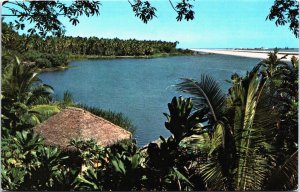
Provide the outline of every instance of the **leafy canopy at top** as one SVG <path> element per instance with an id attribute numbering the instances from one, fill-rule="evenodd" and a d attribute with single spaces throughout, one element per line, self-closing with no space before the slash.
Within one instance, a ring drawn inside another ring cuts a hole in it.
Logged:
<path id="1" fill-rule="evenodd" d="M 280 25 L 284 25 L 288 23 L 289 23 L 289 27 L 290 29 L 294 34 L 297 38 L 299 36 L 298 31 L 299 33 L 298 27 L 299 29 L 299 14 L 298 10 L 299 4 L 300 3 L 295 0 L 275 0 L 273 5 L 270 10 L 270 12 L 266 19 L 271 20 L 275 20 L 275 22 L 276 26 Z"/>
<path id="2" fill-rule="evenodd" d="M 61 22 L 59 18 L 60 16 L 67 17 L 73 25 L 77 25 L 79 22 L 79 16 L 86 15 L 87 17 L 96 15 L 100 15 L 100 2 L 96 1 L 75 1 L 70 4 L 65 2 L 63 3 L 59 1 L 30 1 L 26 2 L 14 1 L 5 1 L 1 4 L 5 10 L 10 12 L 10 14 L 3 14 L 2 17 L 14 17 L 16 18 L 14 22 L 17 30 L 25 28 L 25 23 L 31 23 L 35 25 L 31 28 L 29 28 L 27 32 L 30 34 L 38 34 L 45 37 L 49 33 L 59 36 L 64 33 L 64 26 Z"/>
<path id="3" fill-rule="evenodd" d="M 58 0 L 56 1 L 11 1 L 5 0 L 2 4 L 5 13 L 8 12 L 8 14 L 2 14 L 3 17 L 15 17 L 14 24 L 17 29 L 24 29 L 27 23 L 35 25 L 27 31 L 30 34 L 38 34 L 41 36 L 46 36 L 52 33 L 52 35 L 59 36 L 63 35 L 65 31 L 64 26 L 59 17 L 64 17 L 68 18 L 72 25 L 77 25 L 79 22 L 79 17 L 84 15 L 88 17 L 93 16 L 100 16 L 100 8 L 101 4 L 100 1 L 94 1 L 86 0 L 82 1 L 62 2 Z M 128 0 L 129 3 L 136 17 L 140 18 L 145 23 L 146 23 L 156 17 L 156 8 L 151 5 L 149 1 L 134 0 L 132 1 Z M 177 12 L 178 16 L 176 18 L 178 22 L 184 19 L 188 21 L 194 19 L 193 5 L 188 2 L 194 0 L 181 0 L 175 7 L 170 0 L 169 1 L 173 9 Z"/>
<path id="4" fill-rule="evenodd" d="M 35 25 L 27 31 L 31 34 L 40 34 L 41 36 L 45 36 L 49 33 L 59 36 L 64 33 L 64 27 L 59 18 L 60 16 L 68 18 L 72 25 L 77 25 L 79 22 L 79 16 L 84 15 L 88 17 L 96 15 L 96 16 L 100 15 L 100 8 L 101 4 L 100 1 L 92 1 L 88 0 L 78 1 L 73 1 L 69 3 L 58 1 L 26 1 L 24 2 L 3 0 L 2 7 L 4 8 L 4 12 L 8 11 L 10 14 L 2 14 L 3 17 L 16 17 L 15 24 L 16 29 L 25 29 L 25 22 L 33 23 Z M 271 20 L 275 20 L 275 25 L 284 25 L 289 23 L 289 27 L 296 37 L 298 37 L 299 17 L 298 7 L 299 3 L 295 0 L 275 0 L 266 19 Z M 145 23 L 147 23 L 155 17 L 157 9 L 151 5 L 150 1 L 134 0 L 128 0 L 129 3 L 136 17 L 140 18 Z M 168 0 L 171 6 L 177 14 L 176 18 L 178 22 L 183 20 L 182 19 L 189 21 L 194 19 L 195 12 L 193 10 L 193 6 L 190 2 L 195 0 L 180 0 L 175 6 L 171 0 Z"/>

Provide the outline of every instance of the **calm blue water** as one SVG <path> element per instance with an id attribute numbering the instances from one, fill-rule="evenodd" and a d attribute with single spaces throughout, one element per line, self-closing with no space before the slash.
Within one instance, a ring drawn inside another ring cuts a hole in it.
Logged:
<path id="1" fill-rule="evenodd" d="M 150 59 L 126 59 L 74 61 L 70 65 L 75 67 L 64 71 L 43 73 L 39 76 L 45 83 L 54 87 L 56 95 L 61 98 L 66 89 L 71 92 L 76 102 L 124 113 L 128 117 L 129 117 L 137 128 L 136 133 L 136 138 L 139 145 L 144 145 L 156 139 L 161 135 L 165 136 L 169 136 L 168 130 L 164 128 L 164 124 L 165 118 L 162 112 L 168 112 L 167 104 L 174 97 L 183 94 L 176 91 L 174 85 L 180 82 L 179 77 L 199 79 L 201 73 L 209 74 L 217 79 L 225 92 L 231 86 L 224 81 L 230 79 L 231 74 L 235 72 L 242 75 L 252 68 L 260 60 L 247 58 L 219 55 L 209 55 L 205 56 L 192 56 L 170 57 Z"/>

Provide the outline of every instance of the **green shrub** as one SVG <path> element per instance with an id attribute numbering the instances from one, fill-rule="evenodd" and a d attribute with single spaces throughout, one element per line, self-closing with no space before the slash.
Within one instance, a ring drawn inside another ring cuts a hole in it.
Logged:
<path id="1" fill-rule="evenodd" d="M 59 54 L 43 53 L 36 51 L 30 50 L 22 55 L 24 61 L 35 62 L 37 67 L 42 68 L 48 68 L 53 67 L 66 66 L 68 63 L 67 55 L 65 54 Z"/>
<path id="2" fill-rule="evenodd" d="M 66 55 L 62 54 L 52 54 L 46 53 L 42 55 L 42 58 L 44 58 L 48 59 L 51 63 L 52 67 L 66 66 L 68 64 L 68 60 Z"/>
<path id="3" fill-rule="evenodd" d="M 41 52 L 30 50 L 32 51 L 29 51 L 23 54 L 23 60 L 26 61 L 36 62 L 37 59 L 41 58 L 42 54 L 43 53 L 39 53 Z"/>
<path id="4" fill-rule="evenodd" d="M 37 67 L 42 68 L 49 68 L 53 65 L 51 63 L 48 59 L 43 58 L 40 58 L 36 59 L 35 63 Z"/>
<path id="5" fill-rule="evenodd" d="M 142 163 L 145 159 L 141 155 L 137 146 L 133 142 L 129 145 L 118 144 L 105 148 L 102 147 L 96 144 L 96 142 L 92 140 L 88 141 L 74 140 L 70 143 L 80 152 L 80 157 L 84 160 L 83 163 L 85 168 L 83 169 L 81 174 L 76 178 L 75 182 L 75 190 L 90 191 L 90 190 L 103 191 L 121 191 L 140 190 L 143 182 L 142 176 L 143 177 L 145 168 Z"/>
<path id="6" fill-rule="evenodd" d="M 32 131 L 24 131 L 18 132 L 14 135 L 10 135 L 2 139 L 1 148 L 1 180 L 2 188 L 6 190 L 35 191 L 68 191 L 72 189 L 72 184 L 80 171 L 74 167 L 68 167 L 64 162 L 69 159 L 66 154 L 56 147 L 46 146 L 42 138 L 31 130 Z"/>
<path id="7" fill-rule="evenodd" d="M 51 116 L 59 112 L 60 112 L 60 110 L 58 106 L 57 105 L 53 105 L 44 104 L 40 105 L 36 105 L 31 108 L 31 111 L 39 113 L 37 115 L 39 118 L 41 122 L 46 120 L 47 119 Z"/>

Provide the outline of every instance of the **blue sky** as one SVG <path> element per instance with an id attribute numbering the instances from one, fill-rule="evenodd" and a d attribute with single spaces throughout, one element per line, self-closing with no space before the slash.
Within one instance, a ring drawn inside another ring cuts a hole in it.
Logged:
<path id="1" fill-rule="evenodd" d="M 81 16 L 80 22 L 77 26 L 73 26 L 64 19 L 66 28 L 66 35 L 87 37 L 94 36 L 106 38 L 116 38 L 127 39 L 132 38 L 139 39 L 175 41 L 179 41 L 179 47 L 186 48 L 247 48 L 264 47 L 268 48 L 281 47 L 298 47 L 299 42 L 286 25 L 277 27 L 273 21 L 266 21 L 265 19 L 274 0 L 196 0 L 193 2 L 195 14 L 195 19 L 188 22 L 186 21 L 176 22 L 176 14 L 167 0 L 149 0 L 157 10 L 157 18 L 155 18 L 147 24 L 144 24 L 139 18 L 135 17 L 127 0 L 118 1 L 114 0 L 103 0 L 102 3 L 100 16 L 87 18 Z M 179 0 L 172 0 L 174 4 Z"/>

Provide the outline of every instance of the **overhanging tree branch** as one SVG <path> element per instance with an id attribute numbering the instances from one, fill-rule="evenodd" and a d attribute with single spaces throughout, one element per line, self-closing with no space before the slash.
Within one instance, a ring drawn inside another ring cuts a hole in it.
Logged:
<path id="1" fill-rule="evenodd" d="M 169 0 L 169 4 L 170 3 L 172 8 L 177 12 L 178 12 L 175 8 L 172 2 L 170 1 L 172 0 Z"/>

